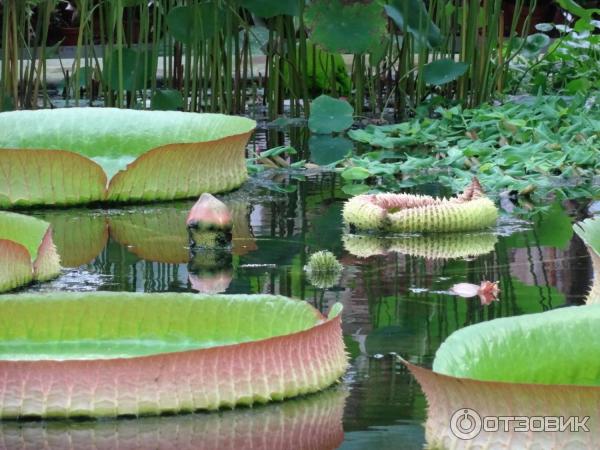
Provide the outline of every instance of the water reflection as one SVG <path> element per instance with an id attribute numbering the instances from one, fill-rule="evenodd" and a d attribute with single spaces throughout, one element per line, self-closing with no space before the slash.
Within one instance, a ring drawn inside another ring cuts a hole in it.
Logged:
<path id="1" fill-rule="evenodd" d="M 343 228 L 340 211 L 345 197 L 334 174 L 321 172 L 310 176 L 277 173 L 275 181 L 265 176 L 254 179 L 239 192 L 220 197 L 235 210 L 233 252 L 226 257 L 208 253 L 191 255 L 184 221 L 193 201 L 105 211 L 97 210 L 46 211 L 38 213 L 53 224 L 55 238 L 68 268 L 59 280 L 29 288 L 37 291 L 85 289 L 139 291 L 173 291 L 280 294 L 307 300 L 324 312 L 337 300 L 344 304 L 343 322 L 345 338 L 353 362 L 344 384 L 350 391 L 344 415 L 345 448 L 408 448 L 420 448 L 424 443 L 425 399 L 417 383 L 407 372 L 391 363 L 388 353 L 395 352 L 420 365 L 429 366 L 439 345 L 450 333 L 465 326 L 494 318 L 542 311 L 583 301 L 591 278 L 591 266 L 584 245 L 572 234 L 571 223 L 583 216 L 586 204 L 554 204 L 522 221 L 506 216 L 494 232 L 427 239 L 421 236 L 404 236 L 386 239 L 359 238 L 357 246 Z M 340 281 L 330 289 L 311 287 L 303 270 L 309 254 L 319 250 L 331 250 L 345 267 Z M 483 306 L 478 298 L 465 299 L 448 292 L 454 284 L 465 282 L 479 284 L 482 280 L 499 281 L 499 301 Z M 437 186 L 423 186 L 423 193 L 434 195 L 448 194 Z"/>
<path id="2" fill-rule="evenodd" d="M 178 449 L 213 450 L 246 448 L 260 450 L 294 449 L 331 450 L 339 447 L 343 440 L 344 434 L 342 420 L 347 391 L 340 386 L 317 394 L 263 406 L 210 413 L 128 419 L 88 421 L 0 422 L 0 448 L 15 450 L 19 449 L 78 450 L 86 448 L 99 450 L 156 449 Z"/>

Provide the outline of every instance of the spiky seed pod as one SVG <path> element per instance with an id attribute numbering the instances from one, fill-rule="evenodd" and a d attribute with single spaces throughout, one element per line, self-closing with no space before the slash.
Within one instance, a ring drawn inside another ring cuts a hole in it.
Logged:
<path id="1" fill-rule="evenodd" d="M 344 220 L 350 227 L 360 230 L 374 230 L 398 232 L 447 232 L 480 230 L 494 225 L 497 219 L 498 211 L 493 202 L 485 196 L 477 179 L 475 177 L 472 182 L 461 195 L 450 199 L 436 198 L 429 196 L 402 194 L 387 194 L 361 195 L 351 198 L 344 206 L 343 214 Z"/>
<path id="2" fill-rule="evenodd" d="M 309 282 L 316 287 L 324 289 L 334 286 L 338 281 L 341 275 L 342 270 L 342 266 L 331 252 L 327 251 L 319 251 L 310 256 L 308 263 L 304 268 L 307 274 Z"/>
<path id="3" fill-rule="evenodd" d="M 433 235 L 406 236 L 390 238 L 362 235 L 344 235 L 343 240 L 346 250 L 356 256 L 364 258 L 375 255 L 383 255 L 393 252 L 431 259 L 460 259 L 479 256 L 493 251 L 498 237 L 492 233 L 465 234 L 461 233 L 442 233 Z"/>

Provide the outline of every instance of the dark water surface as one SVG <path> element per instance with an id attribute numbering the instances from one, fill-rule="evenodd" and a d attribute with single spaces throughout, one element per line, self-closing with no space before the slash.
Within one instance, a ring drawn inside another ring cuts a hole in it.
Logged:
<path id="1" fill-rule="evenodd" d="M 592 274 L 586 249 L 572 231 L 572 222 L 585 216 L 587 204 L 550 204 L 543 213 L 520 219 L 504 212 L 499 225 L 493 232 L 433 237 L 409 236 L 386 239 L 348 237 L 341 221 L 341 208 L 345 198 L 334 173 L 259 175 L 236 193 L 220 197 L 232 208 L 235 221 L 232 254 L 202 253 L 190 255 L 185 220 L 193 201 L 105 210 L 38 211 L 31 213 L 51 222 L 65 269 L 62 276 L 53 282 L 31 286 L 28 291 L 97 290 L 159 292 L 205 292 L 281 294 L 306 300 L 325 312 L 336 301 L 344 304 L 343 321 L 345 339 L 352 362 L 342 384 L 318 395 L 262 407 L 215 413 L 103 422 L 0 424 L 0 445 L 26 444 L 31 448 L 49 447 L 150 448 L 244 448 L 266 439 L 292 448 L 417 449 L 426 445 L 422 424 L 426 417 L 426 401 L 417 382 L 393 358 L 396 353 L 417 364 L 430 366 L 437 348 L 450 333 L 465 326 L 498 317 L 532 313 L 583 302 Z M 324 290 L 312 287 L 302 269 L 310 254 L 321 249 L 333 251 L 345 267 L 337 286 Z M 501 291 L 498 301 L 483 306 L 478 298 L 465 299 L 451 295 L 447 289 L 459 282 L 478 283 L 483 280 L 498 281 Z M 431 194 L 448 194 L 433 184 L 419 190 Z"/>

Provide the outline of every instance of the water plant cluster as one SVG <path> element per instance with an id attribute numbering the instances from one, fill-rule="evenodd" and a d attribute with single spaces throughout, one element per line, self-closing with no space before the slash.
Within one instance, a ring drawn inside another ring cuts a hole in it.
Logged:
<path id="1" fill-rule="evenodd" d="M 266 428 L 285 437 L 289 428 L 299 435 L 289 442 L 312 448 L 339 446 L 345 387 L 360 364 L 370 365 L 369 348 L 388 348 L 418 381 L 428 403 L 424 437 L 432 448 L 482 446 L 541 448 L 550 442 L 568 449 L 580 436 L 476 432 L 465 440 L 449 427 L 456 413 L 473 407 L 479 416 L 590 416 L 598 420 L 600 336 L 600 220 L 597 198 L 600 193 L 600 112 L 598 38 L 600 9 L 557 0 L 555 23 L 533 22 L 542 5 L 535 0 L 281 0 L 75 0 L 0 0 L 2 68 L 0 72 L 0 357 L 0 435 L 6 419 L 113 419 L 190 413 L 283 401 L 258 421 L 250 440 Z M 531 248 L 551 250 L 553 260 L 570 261 L 560 251 L 570 245 L 588 253 L 591 268 L 573 275 L 575 284 L 590 285 L 582 305 L 552 311 L 552 299 L 531 309 L 516 301 L 543 290 L 537 273 L 544 276 L 549 297 L 557 294 L 544 267 L 534 267 Z M 437 336 L 430 333 L 436 316 L 425 310 L 425 339 L 408 315 L 396 346 L 383 342 L 398 329 L 379 325 L 424 303 L 401 300 L 398 292 L 433 292 L 433 283 L 445 286 L 434 292 L 446 298 Z M 88 290 L 119 290 L 115 284 L 89 288 L 82 277 L 94 268 L 91 260 L 123 275 L 133 267 L 130 290 L 147 292 L 84 292 Z M 339 383 L 343 388 L 324 392 L 315 406 L 305 405 L 311 424 L 295 415 L 289 399 L 319 392 Z M 63 63 L 66 35 L 53 42 L 58 20 L 74 29 L 73 62 Z M 167 279 L 162 289 L 140 287 L 136 264 Z M 63 71 L 59 95 L 47 81 L 49 62 L 59 60 Z M 238 412 L 207 415 L 216 430 L 238 420 Z M 355 291 L 368 298 L 381 291 L 379 303 L 353 305 Z M 430 359 L 418 359 L 404 353 L 412 339 Z M 435 267 L 454 267 L 453 276 L 430 280 Z M 53 278 L 61 282 L 74 273 L 77 282 L 44 291 Z M 301 183 L 312 177 L 322 183 L 318 195 Z M 109 254 L 115 247 L 130 264 L 115 265 Z M 364 334 L 360 322 L 363 312 L 377 324 Z M 591 449 L 600 441 L 598 424 L 588 435 Z M 530 261 L 528 274 L 510 258 Z M 242 269 L 253 274 L 241 283 L 237 276 Z M 246 433 L 250 409 L 238 428 Z M 209 438 L 215 430 L 202 430 L 200 440 Z M 261 433 L 258 448 L 271 444 Z M 352 276 L 360 269 L 366 276 L 359 282 Z M 344 317 L 341 304 L 355 308 Z M 35 443 L 47 437 L 32 432 Z M 285 266 L 286 276 L 272 275 Z M 569 202 L 573 218 L 563 211 Z"/>
<path id="2" fill-rule="evenodd" d="M 505 90 L 513 59 L 536 44 L 526 39 L 536 3 L 515 0 L 511 16 L 501 0 L 460 2 L 411 0 L 407 1 L 280 0 L 148 1 L 128 0 L 26 1 L 6 0 L 2 2 L 1 34 L 3 67 L 0 77 L 0 109 L 50 107 L 54 101 L 47 84 L 48 60 L 60 58 L 63 78 L 59 87 L 64 98 L 77 107 L 81 102 L 121 107 L 243 113 L 263 104 L 272 118 L 284 112 L 286 98 L 292 115 L 308 114 L 308 101 L 318 93 L 349 97 L 356 112 L 370 111 L 378 113 L 391 106 L 401 116 L 432 96 L 457 100 L 466 105 L 475 105 Z M 71 44 L 75 47 L 72 63 L 62 62 L 61 47 Z M 72 29 L 74 43 L 59 35 L 53 43 L 53 33 Z M 562 2 L 567 10 L 572 11 L 571 2 Z"/>

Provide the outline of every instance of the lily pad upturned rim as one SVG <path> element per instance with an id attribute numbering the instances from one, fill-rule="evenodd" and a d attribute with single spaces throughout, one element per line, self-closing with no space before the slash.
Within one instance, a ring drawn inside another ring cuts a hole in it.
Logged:
<path id="1" fill-rule="evenodd" d="M 144 203 L 148 201 L 190 198 L 205 192 L 224 192 L 240 186 L 246 179 L 245 146 L 256 125 L 255 121 L 246 117 L 207 113 L 193 113 L 174 111 L 143 111 L 87 107 L 52 110 L 18 111 L 0 113 L 0 167 L 19 169 L 0 171 L 0 207 L 68 206 L 104 202 Z"/>
<path id="2" fill-rule="evenodd" d="M 341 331 L 341 306 L 333 306 L 328 319 L 306 302 L 279 296 L 263 295 L 230 295 L 158 294 L 98 292 L 90 293 L 27 294 L 3 296 L 0 300 L 0 311 L 13 317 L 9 327 L 0 330 L 0 351 L 5 359 L 0 361 L 0 373 L 4 374 L 0 389 L 0 419 L 138 416 L 208 410 L 267 402 L 319 391 L 334 383 L 345 372 L 347 361 Z M 212 346 L 196 346 L 184 330 L 198 337 L 208 333 L 236 332 L 243 336 L 235 342 L 217 342 Z M 103 349 L 85 333 L 108 338 L 107 357 L 97 352 Z M 252 337 L 243 334 L 251 329 L 260 335 Z M 87 359 L 91 350 L 96 350 L 95 359 Z M 63 352 L 62 356 L 52 355 L 53 351 Z M 123 347 L 130 352 L 122 355 Z M 128 330 L 139 334 L 130 335 Z"/>

